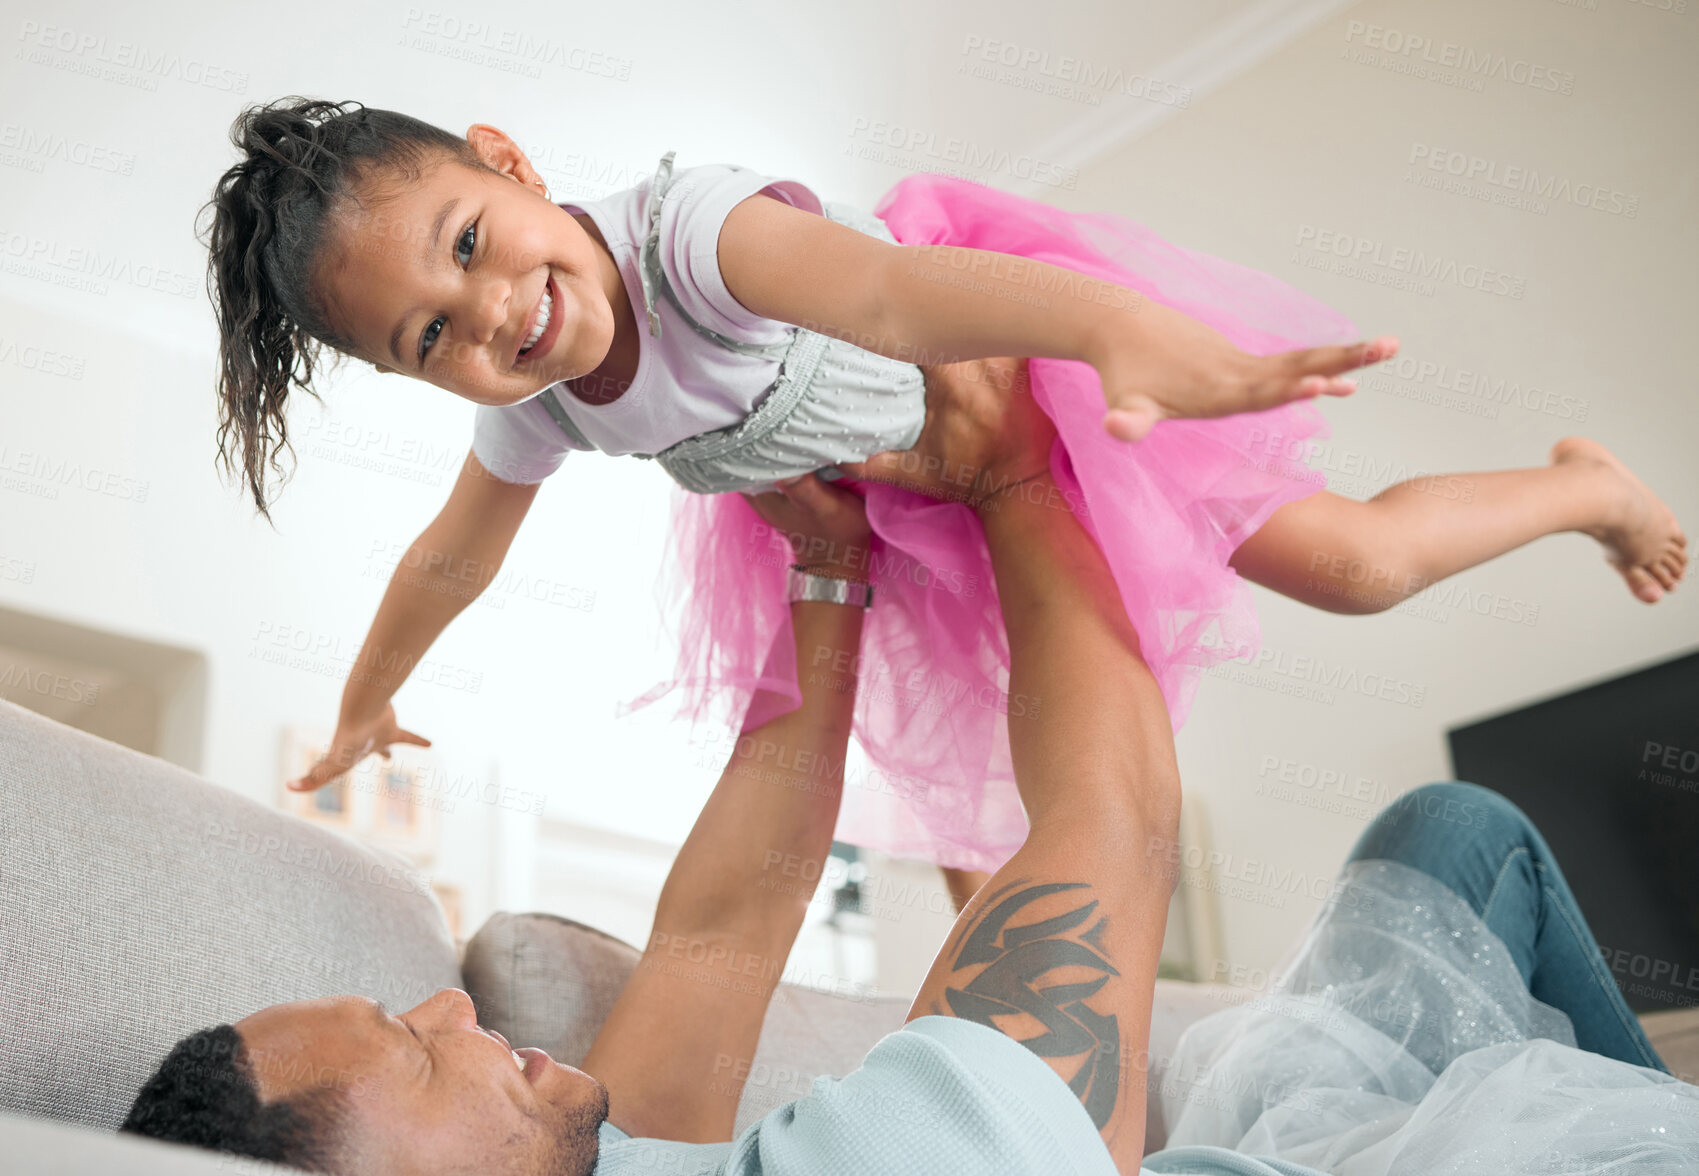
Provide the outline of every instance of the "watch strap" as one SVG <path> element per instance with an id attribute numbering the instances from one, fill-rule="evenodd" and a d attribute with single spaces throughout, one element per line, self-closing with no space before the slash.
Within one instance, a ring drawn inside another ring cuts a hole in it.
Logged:
<path id="1" fill-rule="evenodd" d="M 873 586 L 868 582 L 846 580 L 814 574 L 800 565 L 791 565 L 789 574 L 788 595 L 789 602 L 822 602 L 857 605 L 869 609 L 873 601 Z"/>

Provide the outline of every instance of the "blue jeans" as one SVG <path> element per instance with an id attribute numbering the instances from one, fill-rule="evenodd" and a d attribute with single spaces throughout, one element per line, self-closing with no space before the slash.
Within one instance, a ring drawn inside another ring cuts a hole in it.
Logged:
<path id="1" fill-rule="evenodd" d="M 1626 1062 L 1668 1072 L 1622 997 L 1549 847 L 1524 812 L 1502 796 L 1474 784 L 1450 782 L 1427 784 L 1395 800 L 1370 823 L 1347 859 L 1391 859 L 1431 875 L 1459 895 L 1506 946 L 1533 997 L 1568 1014 L 1581 1049 Z"/>

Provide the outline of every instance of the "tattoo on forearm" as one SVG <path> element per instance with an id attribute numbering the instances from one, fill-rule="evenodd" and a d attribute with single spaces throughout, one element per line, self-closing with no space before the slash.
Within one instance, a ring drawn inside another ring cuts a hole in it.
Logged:
<path id="1" fill-rule="evenodd" d="M 1017 1041 L 1043 1059 L 1085 1057 L 1069 1083 L 1100 1130 L 1107 1124 L 1118 1102 L 1120 1044 L 1117 1017 L 1098 1012 L 1084 1002 L 1120 973 L 1105 957 L 1102 940 L 1108 919 L 1096 915 L 1098 904 L 1094 899 L 1055 917 L 1015 923 L 1014 918 L 1031 903 L 1057 893 L 1090 888 L 1088 883 L 1015 884 L 991 897 L 972 926 L 957 941 L 952 972 L 984 966 L 964 987 L 946 987 L 946 997 L 954 1016 L 1000 1029 L 993 1018 L 1026 1013 L 1040 1023 L 1045 1031 Z M 1037 986 L 1046 975 L 1062 968 L 1083 969 L 1096 974 L 1087 979 L 1044 987 Z"/>

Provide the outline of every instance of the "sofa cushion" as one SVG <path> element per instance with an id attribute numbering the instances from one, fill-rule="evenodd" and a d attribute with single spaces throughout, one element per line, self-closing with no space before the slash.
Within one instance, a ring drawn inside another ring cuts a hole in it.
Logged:
<path id="1" fill-rule="evenodd" d="M 515 1046 L 543 1048 L 557 1061 L 576 1066 L 582 1061 L 636 965 L 640 953 L 634 946 L 603 932 L 561 916 L 540 913 L 520 914 L 500 912 L 493 914 L 466 944 L 462 966 L 465 988 L 472 997 L 482 1026 L 499 1032 Z"/>
<path id="2" fill-rule="evenodd" d="M 179 1038 L 200 1028 L 237 1019 L 269 1004 L 338 993 L 366 994 L 399 1009 L 460 982 L 455 947 L 428 883 L 399 860 L 235 794 L 175 766 L 0 702 L 0 893 L 6 912 L 0 931 L 0 1107 L 110 1128 L 120 1123 L 140 1085 Z"/>

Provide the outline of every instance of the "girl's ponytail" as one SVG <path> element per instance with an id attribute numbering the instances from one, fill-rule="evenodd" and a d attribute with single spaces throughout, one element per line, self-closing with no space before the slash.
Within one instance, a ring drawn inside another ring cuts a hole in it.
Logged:
<path id="1" fill-rule="evenodd" d="M 285 410 L 292 384 L 318 399 L 310 383 L 323 346 L 351 354 L 354 346 L 333 328 L 323 300 L 312 283 L 331 213 L 380 168 L 393 168 L 415 180 L 433 154 L 444 153 L 473 167 L 482 165 L 465 139 L 397 112 L 298 97 L 244 109 L 232 125 L 230 138 L 244 157 L 222 175 L 201 215 L 211 210 L 207 286 L 220 331 L 218 459 L 227 475 L 239 467 L 260 514 L 270 519 L 266 490 L 267 471 L 284 474 L 278 455 L 290 448 Z"/>

